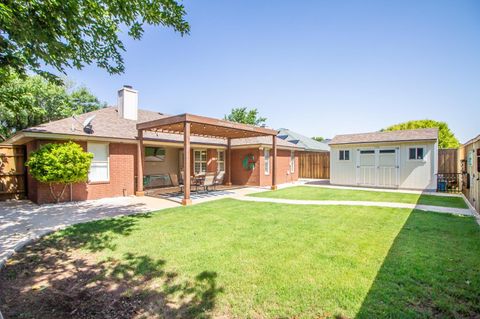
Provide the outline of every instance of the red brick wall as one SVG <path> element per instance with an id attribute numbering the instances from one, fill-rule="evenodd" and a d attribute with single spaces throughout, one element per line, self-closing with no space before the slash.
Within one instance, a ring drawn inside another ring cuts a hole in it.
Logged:
<path id="1" fill-rule="evenodd" d="M 270 155 L 271 170 L 270 175 L 265 175 L 265 163 L 263 155 L 263 150 L 255 149 L 234 149 L 232 152 L 232 184 L 237 185 L 268 186 L 272 185 L 273 163 L 273 157 L 271 152 Z M 290 150 L 277 150 L 276 184 L 279 184 L 292 182 L 298 180 L 298 154 L 295 154 L 295 169 L 294 173 L 290 173 Z M 243 160 L 247 154 L 254 154 L 256 164 L 254 169 L 250 171 L 246 170 L 242 165 Z"/>
<path id="2" fill-rule="evenodd" d="M 294 173 L 290 173 L 290 158 L 291 150 L 277 150 L 276 184 L 290 183 L 298 180 L 298 154 L 299 153 L 295 152 L 295 162 Z M 264 175 L 264 163 L 265 163 L 262 150 L 262 155 L 260 159 L 261 175 L 260 186 L 271 186 L 272 184 L 273 164 L 273 154 L 270 150 L 270 160 L 271 170 L 270 175 Z"/>
<path id="3" fill-rule="evenodd" d="M 135 192 L 134 188 L 136 169 L 136 144 L 109 143 L 110 161 L 110 178 L 109 182 L 95 183 L 78 183 L 72 185 L 72 190 L 71 194 L 68 186 L 61 201 L 69 201 L 71 197 L 75 201 L 127 195 L 133 195 Z M 28 185 L 28 195 L 29 199 L 39 204 L 48 203 L 53 201 L 48 185 L 36 181 L 29 174 L 27 179 Z M 41 146 L 52 141 L 33 141 L 27 144 L 27 154 Z M 87 142 L 76 142 L 86 150 L 87 146 Z"/>
<path id="4" fill-rule="evenodd" d="M 258 186 L 260 182 L 260 169 L 259 165 L 260 161 L 259 156 L 260 153 L 258 149 L 232 149 L 231 152 L 232 159 L 231 160 L 231 166 L 232 164 L 231 172 L 232 176 L 231 181 L 233 185 L 247 185 Z M 253 154 L 255 161 L 255 166 L 253 170 L 248 170 L 244 168 L 242 163 L 244 159 L 248 154 Z"/>

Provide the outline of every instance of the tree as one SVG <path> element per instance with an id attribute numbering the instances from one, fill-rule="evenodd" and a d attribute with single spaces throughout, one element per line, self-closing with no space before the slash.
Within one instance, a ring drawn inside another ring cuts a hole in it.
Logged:
<path id="1" fill-rule="evenodd" d="M 448 126 L 446 122 L 435 121 L 426 119 L 427 120 L 417 120 L 405 122 L 390 126 L 381 131 L 388 131 L 403 130 L 425 128 L 439 128 L 439 148 L 458 148 L 460 144 L 458 140 Z"/>
<path id="2" fill-rule="evenodd" d="M 225 115 L 223 119 L 227 120 L 240 123 L 254 125 L 260 125 L 266 122 L 267 119 L 264 117 L 260 117 L 259 114 L 258 110 L 256 108 L 249 110 L 245 107 L 241 108 L 233 108 L 230 113 L 229 115 Z"/>
<path id="3" fill-rule="evenodd" d="M 189 33 L 189 25 L 184 19 L 186 13 L 183 6 L 172 0 L 67 0 L 56 1 L 38 0 L 8 0 L 0 2 L 0 77 L 9 74 L 10 68 L 23 75 L 28 70 L 54 78 L 52 74 L 43 70 L 43 66 L 48 65 L 65 74 L 65 68 L 73 67 L 79 69 L 94 63 L 99 67 L 105 69 L 111 74 L 123 73 L 124 68 L 121 52 L 126 49 L 118 36 L 122 28 L 126 28 L 130 37 L 136 40 L 140 39 L 144 31 L 144 25 L 149 25 L 169 27 L 183 35 Z"/>
<path id="4" fill-rule="evenodd" d="M 88 173 L 93 156 L 93 154 L 85 152 L 80 145 L 73 142 L 57 144 L 52 143 L 44 145 L 38 150 L 31 153 L 28 161 L 25 165 L 29 167 L 29 171 L 32 176 L 39 181 L 48 184 L 53 200 L 58 203 L 63 196 L 67 186 L 73 183 L 86 182 L 88 178 Z M 55 188 L 57 185 L 61 187 L 59 192 Z"/>
<path id="5" fill-rule="evenodd" d="M 317 140 L 315 141 L 321 142 L 325 140 L 325 138 L 320 136 L 314 136 L 316 137 L 312 137 L 312 139 Z"/>
<path id="6" fill-rule="evenodd" d="M 0 133 L 1 139 L 6 139 L 20 130 L 46 122 L 60 119 L 74 115 L 92 111 L 105 106 L 105 103 L 102 103 L 84 87 L 76 88 L 69 83 L 61 85 L 48 81 L 40 76 L 33 76 L 21 77 L 13 72 L 4 83 L 0 86 Z"/>

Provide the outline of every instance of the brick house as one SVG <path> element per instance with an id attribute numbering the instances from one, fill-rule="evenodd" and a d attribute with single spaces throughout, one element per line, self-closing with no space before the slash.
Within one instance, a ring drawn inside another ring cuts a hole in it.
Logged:
<path id="1" fill-rule="evenodd" d="M 84 150 L 94 154 L 88 182 L 75 184 L 65 192 L 62 201 L 95 199 L 110 197 L 134 195 L 145 188 L 164 187 L 171 185 L 171 173 L 181 175 L 185 169 L 184 135 L 168 130 L 145 130 L 140 138 L 138 127 L 142 124 L 173 118 L 162 113 L 138 109 L 138 92 L 126 86 L 118 91 L 118 106 L 105 108 L 81 115 L 47 123 L 20 131 L 4 143 L 25 146 L 27 155 L 47 143 L 73 141 L 82 146 Z M 260 136 L 233 138 L 225 138 L 196 133 L 189 138 L 190 147 L 189 158 L 191 175 L 223 171 L 228 171 L 226 180 L 234 185 L 265 186 L 296 181 L 298 177 L 298 152 L 301 148 L 292 143 L 275 137 L 275 144 L 271 136 Z M 37 181 L 30 176 L 27 169 L 27 197 L 38 204 L 52 202 L 48 186 Z M 268 129 L 236 124 L 221 120 L 215 120 L 226 127 L 234 125 L 248 136 L 249 131 L 264 131 L 277 132 Z M 272 168 L 274 160 L 272 148 L 276 148 L 275 169 Z M 224 133 L 231 129 L 225 128 Z"/>

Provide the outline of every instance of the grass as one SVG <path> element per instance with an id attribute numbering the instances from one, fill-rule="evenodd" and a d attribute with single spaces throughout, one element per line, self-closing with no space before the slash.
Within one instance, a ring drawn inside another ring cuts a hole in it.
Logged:
<path id="1" fill-rule="evenodd" d="M 190 283 L 207 278 L 209 287 L 198 299 L 201 306 L 192 317 L 222 316 L 240 318 L 304 318 L 337 317 L 360 318 L 387 318 L 480 317 L 480 229 L 473 218 L 403 209 L 371 207 L 302 206 L 247 202 L 230 199 L 224 199 L 203 204 L 166 210 L 141 218 L 133 216 L 77 225 L 55 234 L 47 240 L 54 242 L 63 241 L 70 243 L 71 249 L 78 249 L 95 256 L 98 261 L 118 260 L 128 266 L 138 276 L 149 274 L 149 280 L 159 283 L 151 285 L 162 296 L 169 296 L 169 303 L 181 297 L 174 293 L 182 287 L 193 287 Z M 324 191 L 316 188 L 293 188 L 275 193 L 309 191 Z M 173 280 L 169 283 L 162 279 L 166 273 Z M 196 291 L 201 288 L 184 288 L 180 291 Z"/>
<path id="2" fill-rule="evenodd" d="M 268 191 L 249 195 L 249 196 L 275 198 L 305 200 L 330 200 L 361 201 L 391 202 L 438 206 L 461 208 L 468 208 L 462 197 L 454 196 L 442 196 L 404 193 L 358 190 L 326 188 L 322 187 L 296 186 L 274 191 Z"/>

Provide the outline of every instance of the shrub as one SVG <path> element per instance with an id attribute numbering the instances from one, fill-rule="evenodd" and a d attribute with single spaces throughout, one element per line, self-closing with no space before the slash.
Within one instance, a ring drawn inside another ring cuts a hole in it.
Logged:
<path id="1" fill-rule="evenodd" d="M 84 151 L 81 146 L 73 142 L 69 142 L 60 144 L 56 143 L 46 144 L 36 151 L 31 153 L 28 161 L 26 165 L 29 169 L 31 175 L 38 181 L 48 184 L 53 199 L 58 203 L 64 194 L 67 185 L 80 182 L 86 182 L 88 178 L 88 173 L 93 156 L 93 154 Z M 60 192 L 55 193 L 55 185 L 61 186 Z"/>

